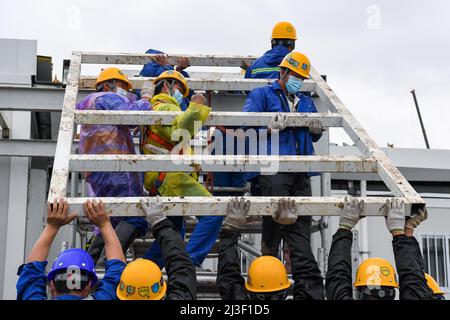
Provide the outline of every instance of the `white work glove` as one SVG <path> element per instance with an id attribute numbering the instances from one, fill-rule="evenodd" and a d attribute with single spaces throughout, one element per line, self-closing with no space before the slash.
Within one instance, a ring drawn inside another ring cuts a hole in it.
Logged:
<path id="1" fill-rule="evenodd" d="M 287 125 L 287 118 L 286 113 L 279 113 L 275 115 L 274 115 L 270 121 L 268 125 L 268 127 L 271 131 L 273 130 L 277 130 L 281 131 L 285 129 Z"/>
<path id="2" fill-rule="evenodd" d="M 404 203 L 401 199 L 398 198 L 386 199 L 386 208 L 387 212 L 386 223 L 388 230 L 392 233 L 404 233 L 405 223 L 405 207 Z"/>
<path id="3" fill-rule="evenodd" d="M 405 229 L 409 229 L 413 230 L 424 221 L 428 218 L 428 213 L 426 208 L 422 209 L 419 209 L 419 214 L 414 216 L 408 217 L 406 219 L 405 225 Z"/>
<path id="4" fill-rule="evenodd" d="M 356 198 L 349 197 L 345 197 L 344 202 L 344 207 L 340 217 L 339 226 L 340 228 L 348 230 L 352 230 L 356 225 L 360 219 L 360 215 L 364 207 L 364 201 Z"/>
<path id="5" fill-rule="evenodd" d="M 287 199 L 283 198 L 279 200 L 278 210 L 272 214 L 272 217 L 274 221 L 280 224 L 285 225 L 290 225 L 296 222 L 296 221 L 298 217 L 296 214 L 295 204 L 295 200 Z"/>
<path id="6" fill-rule="evenodd" d="M 244 197 L 240 198 L 236 197 L 229 202 L 228 208 L 227 215 L 223 223 L 223 227 L 227 229 L 240 229 L 246 222 L 246 217 L 250 207 L 250 200 L 246 201 Z"/>
<path id="7" fill-rule="evenodd" d="M 141 97 L 150 100 L 153 98 L 155 90 L 155 86 L 153 82 L 149 81 L 145 81 L 141 89 Z"/>
<path id="8" fill-rule="evenodd" d="M 140 203 L 146 215 L 146 220 L 150 226 L 152 228 L 153 228 L 160 222 L 166 219 L 166 216 L 163 211 L 163 205 L 162 201 L 158 195 L 156 198 L 156 202 L 149 202 L 147 198 L 147 200 L 141 199 Z"/>
<path id="9" fill-rule="evenodd" d="M 318 119 L 313 119 L 308 127 L 309 133 L 314 134 L 321 134 L 323 131 L 323 126 L 320 120 Z"/>

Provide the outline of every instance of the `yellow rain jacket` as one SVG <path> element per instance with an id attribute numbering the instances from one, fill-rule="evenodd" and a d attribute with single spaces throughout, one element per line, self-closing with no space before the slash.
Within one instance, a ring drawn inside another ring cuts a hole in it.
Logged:
<path id="1" fill-rule="evenodd" d="M 191 102 L 187 109 L 181 114 L 176 117 L 171 125 L 151 125 L 146 127 L 144 136 L 143 149 L 144 154 L 157 154 L 154 150 L 145 145 L 151 145 L 164 150 L 170 151 L 172 146 L 176 145 L 180 141 L 172 141 L 171 138 L 174 131 L 178 129 L 186 129 L 190 134 L 191 139 L 197 132 L 200 126 L 194 127 L 194 122 L 199 121 L 202 123 L 208 118 L 211 109 L 207 106 Z M 161 196 L 212 196 L 205 187 L 189 174 L 182 172 L 167 172 L 161 185 L 159 186 L 158 191 Z M 152 98 L 151 102 L 154 111 L 182 111 L 176 100 L 167 94 L 159 94 Z M 146 190 L 151 191 L 160 175 L 160 172 L 146 172 L 144 176 L 144 183 Z"/>

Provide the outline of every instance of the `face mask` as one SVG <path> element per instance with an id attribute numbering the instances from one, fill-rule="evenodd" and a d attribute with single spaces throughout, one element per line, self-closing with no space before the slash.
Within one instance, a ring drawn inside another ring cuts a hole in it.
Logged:
<path id="1" fill-rule="evenodd" d="M 128 98 L 128 91 L 125 90 L 121 88 L 117 87 L 116 89 L 116 93 L 120 95 Z"/>
<path id="2" fill-rule="evenodd" d="M 181 105 L 183 98 L 183 94 L 177 89 L 175 89 L 173 94 L 172 97 L 177 101 L 179 105 Z"/>
<path id="3" fill-rule="evenodd" d="M 288 80 L 285 84 L 287 91 L 291 94 L 295 94 L 300 91 L 302 84 L 302 79 L 295 77 L 291 75 L 292 76 L 289 76 Z"/>

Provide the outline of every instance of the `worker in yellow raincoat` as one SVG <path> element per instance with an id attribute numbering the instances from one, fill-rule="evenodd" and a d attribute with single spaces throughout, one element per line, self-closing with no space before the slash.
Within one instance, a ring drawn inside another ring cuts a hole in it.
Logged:
<path id="1" fill-rule="evenodd" d="M 149 125 L 142 130 L 141 145 L 141 151 L 145 154 L 167 154 L 173 151 L 178 155 L 178 151 L 173 150 L 176 145 L 187 135 L 191 138 L 200 130 L 202 124 L 208 117 L 211 109 L 206 105 L 206 100 L 202 94 L 194 94 L 191 99 L 190 103 L 186 110 L 175 118 L 172 125 Z M 189 174 L 185 172 L 146 172 L 144 178 L 144 185 L 151 195 L 157 195 L 169 197 L 174 196 L 212 196 L 205 187 L 198 182 L 195 174 Z M 154 111 L 181 111 L 180 104 L 188 94 L 189 90 L 186 79 L 178 71 L 169 70 L 164 72 L 154 80 L 155 87 L 155 94 L 151 102 Z M 187 251 L 194 265 L 200 267 L 218 237 L 223 217 L 209 216 L 198 217 L 198 222 L 186 246 Z M 144 257 L 151 260 L 162 268 L 165 263 L 162 257 L 161 250 L 158 244 L 154 243 Z M 182 217 L 171 217 L 172 222 L 184 236 L 184 221 Z"/>

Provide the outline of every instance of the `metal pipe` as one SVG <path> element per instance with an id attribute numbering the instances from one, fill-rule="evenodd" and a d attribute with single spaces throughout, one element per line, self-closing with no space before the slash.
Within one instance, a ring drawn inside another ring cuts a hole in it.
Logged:
<path id="1" fill-rule="evenodd" d="M 411 93 L 413 96 L 414 101 L 417 112 L 419 119 L 422 131 L 427 149 L 430 149 L 430 147 L 426 132 L 422 118 L 419 106 L 415 92 L 415 90 L 414 88 L 411 92 Z"/>
<path id="2" fill-rule="evenodd" d="M 359 226 L 360 252 L 360 261 L 363 261 L 369 258 L 368 239 L 368 231 L 367 218 L 364 218 L 359 221 Z M 360 183 L 360 192 L 361 197 L 367 197 L 367 181 L 363 180 Z"/>
<path id="3" fill-rule="evenodd" d="M 247 252 L 251 254 L 256 257 L 259 257 L 263 254 L 250 245 L 246 243 L 241 240 L 238 240 L 238 247 Z"/>

